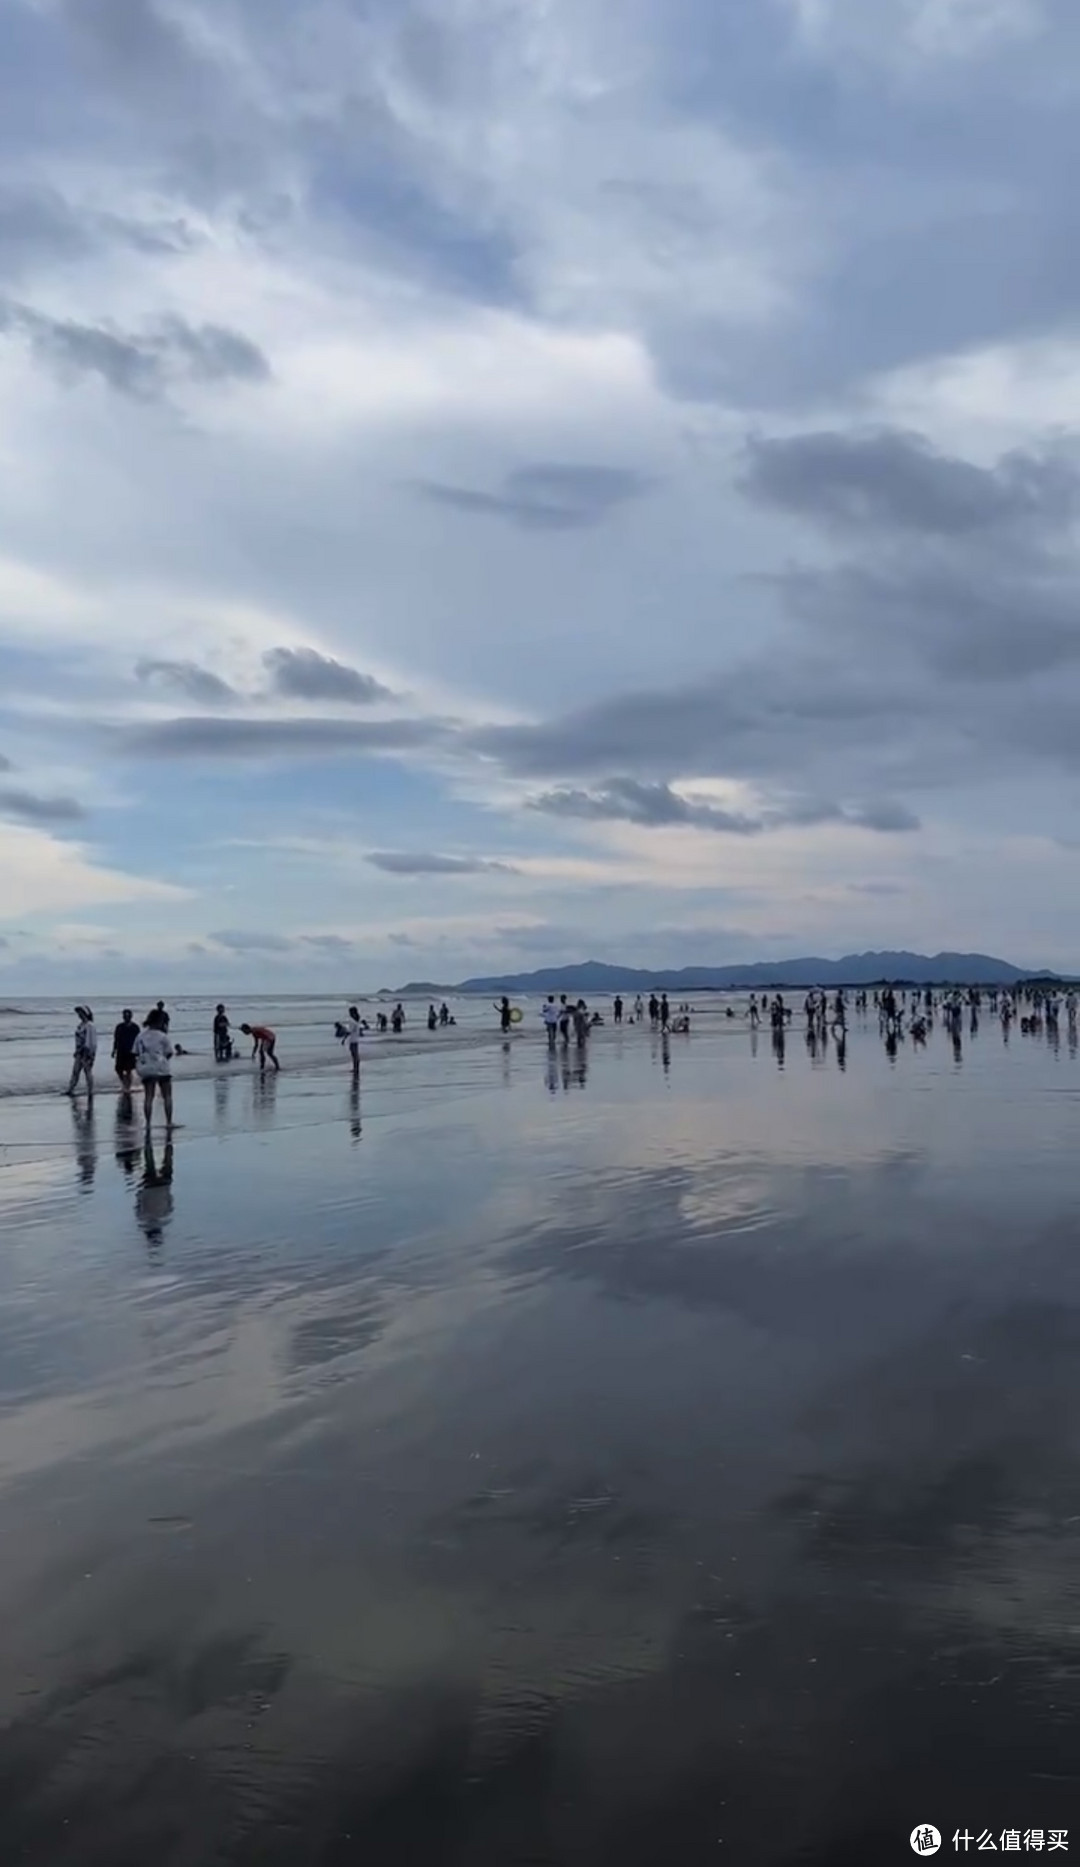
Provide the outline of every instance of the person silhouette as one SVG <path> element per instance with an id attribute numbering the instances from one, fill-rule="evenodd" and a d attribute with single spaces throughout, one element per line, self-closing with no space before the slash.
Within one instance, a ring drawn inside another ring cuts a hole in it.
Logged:
<path id="1" fill-rule="evenodd" d="M 75 1144 L 75 1154 L 79 1175 L 80 1191 L 89 1191 L 93 1185 L 97 1162 L 97 1146 L 93 1102 L 89 1101 L 84 1110 L 72 1103 L 72 1113 Z"/>
<path id="2" fill-rule="evenodd" d="M 157 1161 L 153 1143 L 148 1137 L 143 1152 L 144 1171 L 136 1193 L 135 1209 L 137 1221 L 152 1251 L 161 1247 L 165 1231 L 173 1216 L 174 1204 L 172 1188 L 174 1165 L 174 1147 L 171 1141 L 166 1142 L 160 1168 Z"/>

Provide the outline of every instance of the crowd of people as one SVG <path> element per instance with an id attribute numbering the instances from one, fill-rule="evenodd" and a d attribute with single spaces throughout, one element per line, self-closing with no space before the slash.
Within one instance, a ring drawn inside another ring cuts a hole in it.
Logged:
<path id="1" fill-rule="evenodd" d="M 172 1056 L 185 1054 L 182 1044 L 174 1046 L 169 1036 L 170 1017 L 161 1000 L 148 1013 L 140 1026 L 130 1008 L 125 1008 L 114 1032 L 111 1054 L 122 1097 L 130 1099 L 135 1075 L 142 1085 L 146 1128 L 151 1126 L 154 1103 L 160 1097 L 168 1128 L 173 1127 L 172 1076 Z M 98 1047 L 97 1031 L 92 1008 L 82 1005 L 74 1007 L 78 1021 L 74 1038 L 73 1066 L 66 1094 L 73 1099 L 83 1086 L 90 1099 L 94 1093 L 94 1072 Z"/>
<path id="2" fill-rule="evenodd" d="M 1074 1049 L 1077 1044 L 1080 997 L 1075 989 L 1031 983 L 1025 985 L 960 988 L 903 987 L 807 992 L 803 1004 L 807 1045 L 812 1051 L 834 1039 L 843 1058 L 851 1015 L 876 1016 L 886 1048 L 892 1055 L 905 1038 L 924 1046 L 938 1018 L 958 1051 L 964 1027 L 975 1034 L 983 1014 L 998 1020 L 1007 1042 L 1014 1025 L 1024 1035 L 1046 1035 L 1055 1042 L 1064 1024 Z M 170 1038 L 170 1014 L 161 999 L 139 1024 L 127 1007 L 113 1033 L 111 1056 L 122 1095 L 130 1099 L 136 1078 L 142 1088 L 145 1123 L 149 1129 L 158 1099 L 170 1131 L 173 1126 L 172 1061 L 188 1053 Z M 581 997 L 547 995 L 540 1012 L 550 1052 L 573 1043 L 581 1050 L 605 1018 Z M 644 1025 L 665 1036 L 691 1032 L 691 1005 L 682 1003 L 673 1008 L 666 992 L 652 993 L 646 1001 L 639 992 L 632 1004 L 619 993 L 612 998 L 611 1013 L 614 1027 Z M 77 1005 L 73 1062 L 67 1096 L 93 1095 L 98 1036 L 92 1008 Z M 753 1034 L 765 1023 L 771 1028 L 774 1046 L 781 1055 L 795 1012 L 780 992 L 760 995 L 751 992 L 745 1017 Z M 249 1059 L 263 1072 L 280 1070 L 276 1033 L 268 1024 L 244 1022 L 237 1029 L 253 1043 Z M 363 1040 L 373 1028 L 355 1003 L 334 1031 L 349 1055 L 354 1080 L 359 1080 Z M 226 1005 L 218 1003 L 211 1028 L 215 1063 L 230 1063 L 238 1054 Z M 375 1013 L 375 1032 L 401 1036 L 408 1020 L 400 1000 L 389 1013 L 381 1009 Z M 506 995 L 494 1003 L 502 1036 L 508 1038 L 523 1016 Z M 445 1001 L 438 1008 L 431 1002 L 426 1018 L 428 1032 L 455 1027 L 456 1021 Z M 738 1012 L 728 1003 L 723 1014 L 732 1021 Z"/>
<path id="3" fill-rule="evenodd" d="M 168 1130 L 173 1129 L 172 1060 L 189 1054 L 183 1045 L 170 1039 L 170 1015 L 163 1000 L 159 1000 L 140 1025 L 130 1008 L 125 1008 L 114 1030 L 111 1056 L 121 1095 L 130 1100 L 136 1076 L 143 1090 L 144 1120 L 149 1129 L 156 1100 L 160 1099 Z M 77 1023 L 74 1035 L 73 1065 L 66 1093 L 72 1099 L 82 1090 L 93 1099 L 99 1038 L 92 1008 L 85 1004 L 74 1007 Z M 269 1065 L 276 1071 L 281 1068 L 276 1052 L 276 1034 L 268 1025 L 240 1024 L 239 1031 L 252 1040 L 251 1060 L 258 1060 L 262 1071 Z M 230 1023 L 224 1004 L 217 1004 L 212 1028 L 213 1050 L 216 1063 L 231 1061 L 236 1053 Z"/>

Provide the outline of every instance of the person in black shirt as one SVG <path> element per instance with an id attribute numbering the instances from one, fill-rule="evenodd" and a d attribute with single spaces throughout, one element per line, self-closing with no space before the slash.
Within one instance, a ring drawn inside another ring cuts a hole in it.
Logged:
<path id="1" fill-rule="evenodd" d="M 230 1031 L 230 1024 L 223 1004 L 218 1004 L 213 1023 L 214 1059 L 219 1062 L 231 1061 L 233 1049 Z"/>
<path id="2" fill-rule="evenodd" d="M 112 1049 L 115 1071 L 124 1094 L 130 1094 L 135 1066 L 135 1044 L 140 1028 L 130 1009 L 124 1009 L 121 1022 L 115 1027 Z"/>

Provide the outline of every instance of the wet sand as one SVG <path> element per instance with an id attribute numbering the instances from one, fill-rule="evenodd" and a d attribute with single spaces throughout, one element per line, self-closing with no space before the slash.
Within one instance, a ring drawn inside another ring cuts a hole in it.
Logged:
<path id="1" fill-rule="evenodd" d="M 984 1025 L 957 1065 L 944 1037 L 888 1062 L 873 1025 L 813 1062 L 796 1031 L 779 1070 L 769 1043 L 707 1030 L 665 1047 L 641 1031 L 599 1034 L 587 1063 L 549 1061 L 535 1039 L 378 1059 L 355 1102 L 346 1070 L 184 1083 L 172 1157 L 117 1121 L 115 1097 L 98 1096 L 93 1118 L 46 1099 L 5 1104 L 0 1159 L 1 1804 L 6 1859 L 55 1867 L 452 1863 L 457 1867 L 726 1862 L 863 1867 L 910 1859 L 913 1826 L 980 1832 L 1080 1827 L 1075 1727 L 1080 1691 L 1080 1229 L 1076 1216 L 1077 1059 Z"/>

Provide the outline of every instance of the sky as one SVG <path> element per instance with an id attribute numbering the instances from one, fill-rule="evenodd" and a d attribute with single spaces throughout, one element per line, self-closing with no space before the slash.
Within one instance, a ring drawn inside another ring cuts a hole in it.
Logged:
<path id="1" fill-rule="evenodd" d="M 1080 196 L 1080 12 L 1072 0 L 0 0 L 0 997 L 49 992 L 363 990 L 598 958 L 649 968 L 896 948 L 982 950 L 1028 965 L 1080 968 L 1080 558 Z"/>

